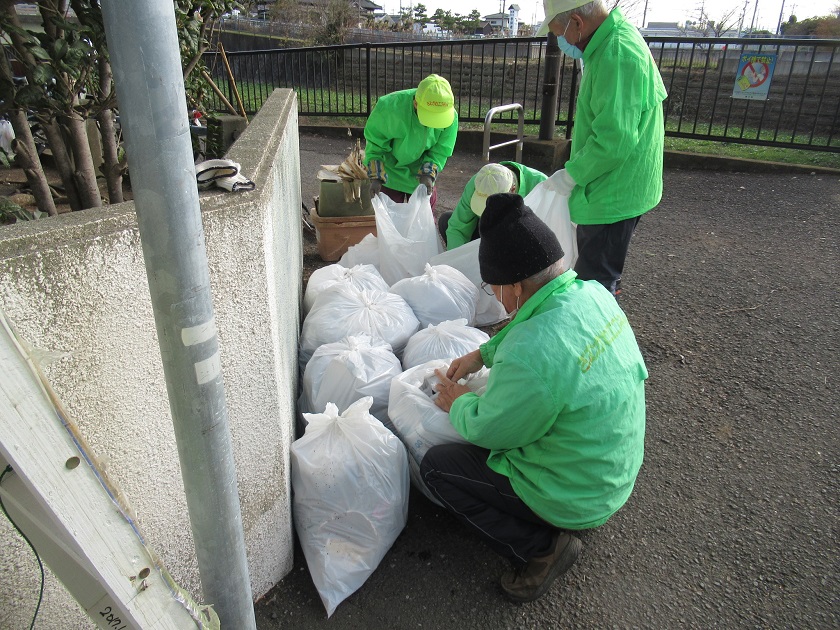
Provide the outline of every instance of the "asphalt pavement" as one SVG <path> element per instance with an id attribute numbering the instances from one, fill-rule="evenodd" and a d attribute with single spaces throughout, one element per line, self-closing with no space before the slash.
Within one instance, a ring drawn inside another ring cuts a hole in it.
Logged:
<path id="1" fill-rule="evenodd" d="M 476 628 L 840 628 L 840 591 L 838 401 L 840 305 L 835 279 L 840 265 L 837 222 L 840 205 L 840 174 L 734 173 L 666 169 L 663 203 L 642 219 L 632 244 L 625 273 L 626 295 L 622 301 L 648 364 L 646 459 L 631 499 L 608 523 L 582 535 L 584 549 L 576 565 L 539 601 L 518 606 L 504 599 L 497 581 L 506 564 L 444 511 L 411 490 L 408 525 L 370 578 L 327 619 L 298 547 L 293 571 L 256 605 L 259 629 Z M 302 193 L 307 206 L 318 189 L 315 174 L 321 164 L 339 163 L 349 152 L 353 139 L 309 135 L 301 136 Z M 456 152 L 439 178 L 439 209 L 452 209 L 466 181 L 483 163 L 478 155 Z M 311 236 L 306 247 L 309 264 L 316 264 Z"/>

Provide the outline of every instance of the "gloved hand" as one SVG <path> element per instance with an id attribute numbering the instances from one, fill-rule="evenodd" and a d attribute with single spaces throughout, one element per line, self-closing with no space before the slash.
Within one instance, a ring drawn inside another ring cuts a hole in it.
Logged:
<path id="1" fill-rule="evenodd" d="M 558 193 L 559 194 L 568 197 L 571 193 L 576 184 L 574 180 L 564 168 L 557 171 L 546 180 L 545 184 L 548 189 Z"/>
<path id="2" fill-rule="evenodd" d="M 418 177 L 418 181 L 420 185 L 425 185 L 427 189 L 427 194 L 431 195 L 435 184 L 435 180 L 431 175 L 425 174 L 419 174 Z"/>
<path id="3" fill-rule="evenodd" d="M 378 179 L 370 179 L 370 195 L 373 199 L 381 190 L 383 182 Z"/>

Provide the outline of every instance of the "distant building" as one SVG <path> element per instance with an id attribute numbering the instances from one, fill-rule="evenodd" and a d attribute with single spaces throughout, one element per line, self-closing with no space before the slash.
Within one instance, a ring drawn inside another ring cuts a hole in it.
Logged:
<path id="1" fill-rule="evenodd" d="M 675 22 L 648 22 L 647 26 L 644 30 L 654 30 L 677 31 L 681 30 L 679 23 Z"/>
<path id="2" fill-rule="evenodd" d="M 704 30 L 697 30 L 695 22 L 687 21 L 684 26 L 676 22 L 649 22 L 646 28 L 639 29 L 642 35 L 648 37 L 711 37 L 715 35 L 711 28 Z M 730 29 L 720 35 L 720 37 L 739 37 L 739 33 L 737 29 Z"/>
<path id="3" fill-rule="evenodd" d="M 485 37 L 491 36 L 494 32 L 493 26 L 488 20 L 484 19 L 479 22 L 477 27 L 473 33 L 474 36 L 478 36 Z"/>
<path id="4" fill-rule="evenodd" d="M 640 33 L 644 36 L 680 37 L 685 35 L 685 29 L 676 22 L 648 22 L 647 27 L 639 29 Z"/>
<path id="5" fill-rule="evenodd" d="M 369 0 L 352 0 L 351 6 L 357 8 L 371 16 L 375 13 L 383 11 L 383 7 Z"/>
<path id="6" fill-rule="evenodd" d="M 397 28 L 401 26 L 403 22 L 403 16 L 399 14 L 382 14 L 374 17 L 375 21 L 389 27 Z"/>
<path id="7" fill-rule="evenodd" d="M 515 4 L 509 6 L 508 13 L 498 13 L 482 16 L 483 23 L 489 26 L 490 32 L 484 34 L 489 35 L 515 36 L 519 29 L 524 26 L 524 22 L 518 19 L 519 6 Z"/>
<path id="8" fill-rule="evenodd" d="M 363 15 L 367 17 L 372 17 L 375 13 L 383 11 L 383 7 L 369 0 L 347 0 L 351 7 L 357 10 Z M 262 0 L 264 1 L 254 3 L 254 9 L 258 14 L 263 16 L 269 12 L 270 7 L 276 3 L 276 0 Z M 326 4 L 325 0 L 299 0 L 298 4 L 302 7 L 309 7 L 320 12 L 322 5 Z"/>
<path id="9" fill-rule="evenodd" d="M 509 36 L 516 37 L 518 32 L 518 15 L 520 8 L 517 4 L 513 4 L 508 7 L 509 18 L 508 19 L 508 27 Z"/>

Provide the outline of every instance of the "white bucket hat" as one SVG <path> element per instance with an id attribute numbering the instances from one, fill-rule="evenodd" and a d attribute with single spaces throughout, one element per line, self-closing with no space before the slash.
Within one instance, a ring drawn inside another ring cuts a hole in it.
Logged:
<path id="1" fill-rule="evenodd" d="M 513 172 L 502 164 L 490 163 L 483 166 L 476 175 L 474 182 L 475 191 L 470 200 L 470 206 L 474 214 L 479 217 L 483 214 L 488 196 L 495 194 L 511 192 L 517 182 Z"/>
<path id="2" fill-rule="evenodd" d="M 549 24 L 557 15 L 580 7 L 592 1 L 593 0 L 543 0 L 545 19 L 537 32 L 537 36 L 545 36 L 549 31 Z"/>

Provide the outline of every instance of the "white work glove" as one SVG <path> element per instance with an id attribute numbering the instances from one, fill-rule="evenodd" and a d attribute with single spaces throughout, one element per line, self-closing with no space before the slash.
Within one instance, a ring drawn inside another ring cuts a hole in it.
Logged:
<path id="1" fill-rule="evenodd" d="M 233 192 L 250 191 L 255 189 L 255 183 L 240 173 L 238 173 L 231 177 L 223 177 L 215 180 L 215 184 L 216 186 L 225 190 Z"/>
<path id="2" fill-rule="evenodd" d="M 195 164 L 197 183 L 199 188 L 201 189 L 210 187 L 214 182 L 223 178 L 235 177 L 239 172 L 241 167 L 240 164 L 226 159 L 212 159 Z"/>
<path id="3" fill-rule="evenodd" d="M 544 184 L 548 190 L 554 191 L 563 196 L 568 197 L 571 193 L 576 184 L 574 180 L 564 168 L 557 171 L 546 180 Z"/>

